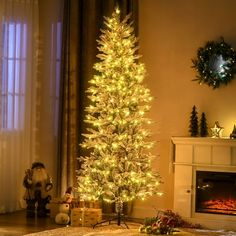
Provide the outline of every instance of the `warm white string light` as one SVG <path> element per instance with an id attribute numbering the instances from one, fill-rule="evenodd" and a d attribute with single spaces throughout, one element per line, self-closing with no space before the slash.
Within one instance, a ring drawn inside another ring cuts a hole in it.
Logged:
<path id="1" fill-rule="evenodd" d="M 81 146 L 91 150 L 90 156 L 80 158 L 83 162 L 78 178 L 78 190 L 82 198 L 92 200 L 102 199 L 108 202 L 125 202 L 133 200 L 137 198 L 144 199 L 152 194 L 159 193 L 158 189 L 160 181 L 160 177 L 158 173 L 152 171 L 150 159 L 153 157 L 148 150 L 154 145 L 149 139 L 150 135 L 149 131 L 142 127 L 147 124 L 151 124 L 151 121 L 145 117 L 146 112 L 150 110 L 150 103 L 152 100 L 149 89 L 145 87 L 142 83 L 146 73 L 144 64 L 138 62 L 139 55 L 137 55 L 137 40 L 133 33 L 132 24 L 128 24 L 129 16 L 122 21 L 120 19 L 120 12 L 117 8 L 110 18 L 105 18 L 105 24 L 107 27 L 102 33 L 98 41 L 100 53 L 96 56 L 101 60 L 93 66 L 96 72 L 93 78 L 89 81 L 91 86 L 88 89 L 88 97 L 92 102 L 86 109 L 87 114 L 85 122 L 93 126 L 87 129 L 88 133 L 84 135 L 85 139 Z"/>

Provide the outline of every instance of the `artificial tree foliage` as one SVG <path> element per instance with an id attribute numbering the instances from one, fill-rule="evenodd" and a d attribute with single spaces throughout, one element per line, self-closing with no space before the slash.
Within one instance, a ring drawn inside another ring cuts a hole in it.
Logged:
<path id="1" fill-rule="evenodd" d="M 203 137 L 207 137 L 208 135 L 208 127 L 205 113 L 204 112 L 201 114 L 200 125 L 200 136 Z"/>
<path id="2" fill-rule="evenodd" d="M 144 199 L 149 196 L 155 194 L 159 194 L 159 185 L 161 181 L 159 173 L 151 169 L 151 160 L 153 157 L 150 150 L 154 143 L 150 138 L 150 133 L 147 127 L 152 121 L 144 116 L 149 111 L 152 98 L 150 91 L 143 83 L 146 73 L 144 64 L 139 62 L 140 55 L 137 54 L 137 38 L 134 36 L 132 24 L 128 22 L 130 16 L 126 16 L 123 21 L 120 18 L 120 12 L 117 7 L 110 18 L 105 17 L 105 29 L 100 30 L 102 33 L 98 42 L 98 49 L 100 52 L 97 56 L 100 60 L 94 64 L 95 73 L 92 79 L 89 81 L 90 85 L 87 92 L 90 103 L 86 108 L 87 115 L 84 121 L 90 126 L 84 136 L 83 142 L 81 146 L 88 149 L 91 154 L 78 158 L 82 163 L 82 168 L 78 172 L 78 190 L 80 197 L 86 200 L 96 200 L 100 199 L 111 203 L 115 202 L 117 213 L 122 212 L 122 204 L 136 199 Z"/>
<path id="3" fill-rule="evenodd" d="M 190 123 L 189 128 L 190 136 L 194 137 L 198 136 L 199 132 L 198 122 L 198 118 L 197 114 L 198 116 L 197 110 L 195 105 L 194 105 L 191 112 L 190 119 Z"/>

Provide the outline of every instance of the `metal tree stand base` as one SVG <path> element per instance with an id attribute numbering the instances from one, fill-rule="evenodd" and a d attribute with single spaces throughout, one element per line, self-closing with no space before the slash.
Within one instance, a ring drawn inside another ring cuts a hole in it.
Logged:
<path id="1" fill-rule="evenodd" d="M 125 219 L 123 218 L 125 218 L 123 214 L 121 214 L 117 213 L 117 216 L 103 221 L 99 222 L 94 225 L 93 226 L 94 229 L 95 227 L 100 225 L 101 227 L 101 225 L 104 226 L 105 226 L 107 225 L 102 225 L 103 224 L 108 222 L 109 224 L 107 226 L 109 225 L 112 225 L 110 224 L 114 221 L 117 221 L 117 225 L 120 226 L 122 225 L 120 224 L 124 224 L 127 229 L 129 229 L 128 224 L 127 226 Z"/>
<path id="2" fill-rule="evenodd" d="M 129 229 L 128 225 L 126 223 L 124 218 L 125 218 L 124 214 L 123 213 L 123 202 L 121 201 L 117 201 L 119 202 L 115 202 L 115 205 L 117 216 L 114 217 L 110 219 L 99 222 L 94 225 L 93 224 L 93 228 L 94 228 L 99 225 L 101 225 L 107 222 L 109 222 L 108 226 L 109 225 L 110 225 L 112 221 L 117 221 L 117 225 L 120 226 L 122 222 L 126 227 L 128 229 Z"/>

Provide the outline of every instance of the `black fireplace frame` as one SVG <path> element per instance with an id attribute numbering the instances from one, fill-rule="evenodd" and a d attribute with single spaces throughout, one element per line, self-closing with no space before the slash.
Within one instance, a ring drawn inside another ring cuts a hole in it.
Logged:
<path id="1" fill-rule="evenodd" d="M 196 170 L 195 177 L 195 213 L 219 214 L 236 216 L 236 172 L 230 172 L 203 170 Z M 229 206 L 232 206 L 232 202 L 234 206 L 230 208 Z"/>

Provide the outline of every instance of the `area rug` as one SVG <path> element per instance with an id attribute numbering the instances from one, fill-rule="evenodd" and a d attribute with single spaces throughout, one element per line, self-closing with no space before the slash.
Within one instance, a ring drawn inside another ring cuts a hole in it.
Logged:
<path id="1" fill-rule="evenodd" d="M 67 235 L 74 236 L 112 236 L 110 235 L 119 236 L 146 236 L 147 234 L 140 233 L 139 234 L 138 229 L 113 229 L 109 228 L 100 230 L 96 229 L 87 228 L 79 227 L 66 227 L 68 228 L 63 228 L 45 231 L 31 234 L 27 234 L 27 236 L 69 236 Z M 175 235 L 182 236 L 194 236 L 193 234 L 185 232 L 177 232 L 173 234 Z"/>
<path id="2" fill-rule="evenodd" d="M 205 236 L 236 236 L 236 232 L 234 231 L 228 231 L 221 229 L 223 230 L 219 230 L 205 229 L 185 229 L 186 232 L 190 232 L 194 234 L 194 235 Z"/>
<path id="3" fill-rule="evenodd" d="M 130 225 L 129 223 L 129 229 L 123 228 L 119 226 L 113 225 L 106 226 L 102 227 L 98 227 L 94 229 L 90 227 L 72 227 L 70 226 L 49 230 L 44 231 L 35 233 L 27 234 L 27 236 L 82 236 L 112 236 L 110 235 L 119 236 L 145 236 L 148 234 L 139 233 L 138 229 L 140 225 L 134 224 Z M 179 236 L 236 236 L 236 232 L 231 231 L 217 230 L 204 230 L 186 229 L 182 229 L 178 231 L 180 232 L 174 232 L 174 234 L 172 235 Z"/>
<path id="4" fill-rule="evenodd" d="M 107 236 L 111 235 L 122 236 L 144 236 L 144 234 L 139 233 L 138 229 L 140 226 L 140 224 L 132 223 L 128 225 L 130 226 L 128 230 L 124 225 L 119 226 L 115 225 L 108 225 L 96 227 L 94 229 L 91 227 L 75 227 L 69 226 L 55 229 L 51 230 L 47 230 L 42 232 L 27 234 L 27 236 L 68 236 L 66 235 L 75 236 Z"/>

